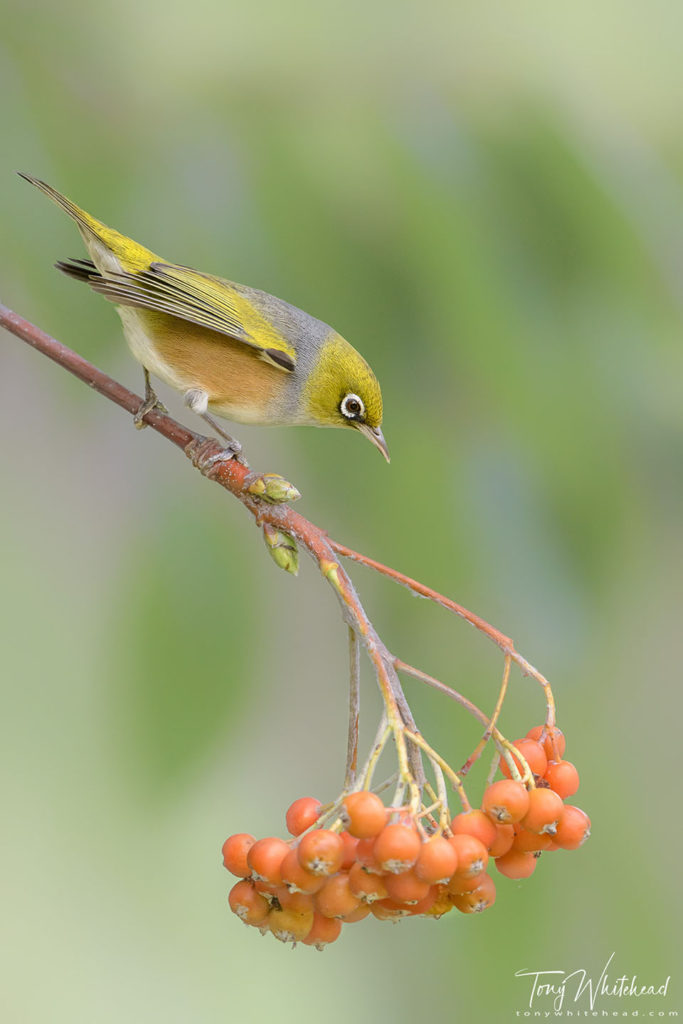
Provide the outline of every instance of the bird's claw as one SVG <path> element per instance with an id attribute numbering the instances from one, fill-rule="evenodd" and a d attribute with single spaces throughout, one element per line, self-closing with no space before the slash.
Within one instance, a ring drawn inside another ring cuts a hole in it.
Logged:
<path id="1" fill-rule="evenodd" d="M 238 441 L 234 440 L 223 449 L 216 451 L 215 446 L 216 442 L 211 438 L 199 437 L 185 448 L 185 453 L 190 459 L 194 467 L 198 469 L 204 475 L 209 476 L 214 468 L 219 465 L 231 461 L 236 461 L 246 465 L 246 461 L 241 457 L 242 447 Z"/>
<path id="2" fill-rule="evenodd" d="M 150 411 L 157 410 L 162 413 L 168 413 L 167 409 L 152 390 L 151 392 L 141 404 L 134 417 L 134 425 L 136 429 L 143 429 L 148 425 L 144 422 L 144 418 Z"/>

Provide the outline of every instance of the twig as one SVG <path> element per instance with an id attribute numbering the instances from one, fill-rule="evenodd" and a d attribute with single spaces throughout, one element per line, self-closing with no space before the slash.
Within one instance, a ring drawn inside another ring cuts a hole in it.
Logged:
<path id="1" fill-rule="evenodd" d="M 337 542 L 330 541 L 332 547 L 339 554 L 362 564 L 406 587 L 413 592 L 436 603 L 459 616 L 490 638 L 504 652 L 514 656 L 515 652 L 513 641 L 479 616 L 429 587 L 406 575 Z"/>
<path id="2" fill-rule="evenodd" d="M 540 683 L 546 693 L 547 705 L 546 727 L 551 728 L 555 725 L 555 707 L 551 688 L 545 677 L 517 652 L 511 639 L 482 618 L 451 599 L 420 582 L 398 571 L 331 539 L 329 544 L 338 554 L 351 559 L 389 578 L 408 589 L 415 594 L 430 600 L 455 614 L 469 623 L 495 643 L 505 655 L 510 657 L 518 666 L 524 675 L 530 676 Z"/>

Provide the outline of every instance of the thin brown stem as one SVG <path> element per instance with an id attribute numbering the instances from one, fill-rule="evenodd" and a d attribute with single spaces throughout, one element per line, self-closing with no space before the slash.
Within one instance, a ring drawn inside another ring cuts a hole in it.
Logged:
<path id="1" fill-rule="evenodd" d="M 344 792 L 350 792 L 355 781 L 357 769 L 360 701 L 360 644 L 356 633 L 352 626 L 348 626 L 349 638 L 350 679 L 349 688 L 349 714 L 346 767 L 344 786 Z"/>
<path id="2" fill-rule="evenodd" d="M 459 774 L 462 778 L 468 773 L 472 766 L 480 756 L 489 740 L 495 727 L 503 705 L 507 690 L 510 675 L 511 659 L 507 654 L 504 659 L 504 667 L 503 676 L 496 705 L 494 711 L 484 732 L 476 747 L 462 767 Z"/>
<path id="3" fill-rule="evenodd" d="M 431 588 L 408 576 L 335 541 L 331 541 L 331 545 L 337 553 L 360 563 L 406 587 L 413 592 L 431 600 L 462 618 L 487 636 L 504 651 L 512 655 L 515 653 L 513 641 L 479 616 Z"/>
<path id="4" fill-rule="evenodd" d="M 489 723 L 489 717 L 472 702 L 454 689 L 446 685 L 442 681 L 399 659 L 395 659 L 394 663 L 396 670 L 410 676 L 443 693 L 460 704 L 487 727 Z"/>

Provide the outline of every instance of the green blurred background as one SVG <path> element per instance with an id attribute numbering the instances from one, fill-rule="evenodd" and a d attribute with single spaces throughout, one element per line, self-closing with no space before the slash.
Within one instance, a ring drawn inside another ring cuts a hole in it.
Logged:
<path id="1" fill-rule="evenodd" d="M 84 254 L 73 224 L 11 172 L 19 168 L 45 178 L 99 217 L 171 259 L 265 288 L 330 322 L 365 353 L 383 383 L 391 467 L 368 444 L 342 431 L 239 429 L 252 465 L 293 479 L 305 495 L 299 508 L 338 538 L 441 589 L 496 623 L 552 681 L 570 755 L 583 773 L 577 802 L 593 816 L 594 837 L 579 853 L 547 856 L 526 884 L 500 880 L 497 907 L 479 917 L 350 926 L 328 951 L 290 950 L 241 926 L 228 910 L 219 846 L 231 831 L 282 832 L 284 806 L 304 792 L 330 798 L 342 783 L 345 738 L 346 640 L 336 604 L 309 562 L 296 580 L 277 571 L 240 506 L 195 476 L 174 449 L 7 334 L 0 339 L 2 736 L 2 972 L 0 1014 L 3 1022 L 184 1022 L 415 1019 L 509 1020 L 527 1004 L 528 985 L 513 976 L 521 968 L 599 971 L 613 950 L 618 971 L 657 985 L 673 972 L 680 917 L 677 795 L 683 481 L 683 71 L 680 58 L 683 7 L 668 3 L 299 3 L 47 3 L 4 0 L 0 44 L 0 295 L 4 301 L 130 385 L 142 383 L 110 305 L 52 270 L 55 259 Z M 492 708 L 502 667 L 494 650 L 466 625 L 359 569 L 353 573 L 373 619 L 390 647 Z M 423 731 L 458 765 L 479 731 L 443 698 L 407 686 Z M 543 693 L 516 674 L 502 724 L 512 738 L 543 719 Z M 378 700 L 365 673 L 366 733 L 373 729 Z M 677 976 L 665 1009 L 680 1008 Z"/>

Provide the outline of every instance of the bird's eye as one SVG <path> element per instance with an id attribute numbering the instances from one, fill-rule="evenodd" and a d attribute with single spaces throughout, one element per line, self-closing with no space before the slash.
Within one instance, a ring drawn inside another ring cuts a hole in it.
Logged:
<path id="1" fill-rule="evenodd" d="M 348 393 L 343 399 L 340 405 L 340 410 L 347 419 L 357 420 L 363 417 L 365 410 L 364 404 L 360 397 L 352 393 Z"/>

